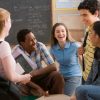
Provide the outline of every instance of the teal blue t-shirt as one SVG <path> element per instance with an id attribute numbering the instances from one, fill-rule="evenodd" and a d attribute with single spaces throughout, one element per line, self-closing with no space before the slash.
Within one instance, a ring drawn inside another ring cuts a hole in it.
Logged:
<path id="1" fill-rule="evenodd" d="M 50 51 L 54 58 L 59 64 L 60 65 L 59 68 L 61 74 L 65 77 L 78 76 L 82 76 L 82 73 L 78 58 L 77 51 L 78 47 L 76 43 L 77 42 L 66 42 L 64 49 L 61 49 L 58 43 L 57 45 L 56 45 L 51 48 Z"/>

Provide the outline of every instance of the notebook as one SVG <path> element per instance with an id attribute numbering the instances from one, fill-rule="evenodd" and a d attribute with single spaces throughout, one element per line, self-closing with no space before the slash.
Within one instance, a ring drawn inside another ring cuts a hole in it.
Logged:
<path id="1" fill-rule="evenodd" d="M 23 67 L 21 68 L 15 68 L 18 70 L 15 70 L 22 73 L 20 74 L 23 74 L 31 72 L 33 70 L 31 66 L 30 65 L 22 55 L 21 53 L 15 60 L 16 60 L 16 62 L 21 66 L 16 66 L 19 67 Z M 20 70 L 22 71 L 19 71 Z"/>

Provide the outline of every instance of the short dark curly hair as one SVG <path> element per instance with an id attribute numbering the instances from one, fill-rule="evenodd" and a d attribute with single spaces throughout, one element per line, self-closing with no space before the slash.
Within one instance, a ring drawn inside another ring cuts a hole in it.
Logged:
<path id="1" fill-rule="evenodd" d="M 78 10 L 85 9 L 90 10 L 88 11 L 92 14 L 96 14 L 94 13 L 98 10 L 99 12 L 100 8 L 100 2 L 97 0 L 85 0 L 81 2 L 78 7 Z"/>
<path id="2" fill-rule="evenodd" d="M 25 41 L 25 36 L 31 32 L 33 32 L 31 30 L 27 29 L 24 29 L 20 30 L 17 34 L 17 40 L 19 44 L 20 44 L 20 43 Z"/>

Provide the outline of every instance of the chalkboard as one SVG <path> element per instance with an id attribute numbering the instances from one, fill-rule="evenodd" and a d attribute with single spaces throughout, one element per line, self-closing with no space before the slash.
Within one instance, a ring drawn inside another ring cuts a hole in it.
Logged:
<path id="1" fill-rule="evenodd" d="M 51 29 L 52 25 L 51 6 L 51 0 L 0 0 L 0 7 L 7 9 L 11 12 L 12 23 L 12 27 L 10 31 L 10 35 L 8 36 L 6 40 L 11 43 L 14 44 L 18 43 L 17 42 L 16 37 L 17 32 L 21 29 L 26 28 L 31 29 L 33 33 L 34 33 L 37 38 L 37 40 L 38 40 L 44 43 L 48 43 L 50 36 Z"/>

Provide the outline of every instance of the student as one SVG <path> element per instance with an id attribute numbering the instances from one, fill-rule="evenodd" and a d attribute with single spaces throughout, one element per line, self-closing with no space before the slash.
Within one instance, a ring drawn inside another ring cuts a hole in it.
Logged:
<path id="1" fill-rule="evenodd" d="M 0 78 L 1 76 L 0 81 L 0 85 L 1 85 L 2 80 L 3 82 L 6 81 L 12 81 L 14 84 L 19 82 L 23 84 L 25 84 L 29 82 L 31 78 L 31 75 L 30 74 L 20 75 L 15 72 L 16 63 L 11 53 L 11 49 L 9 44 L 6 40 L 5 42 L 5 38 L 9 35 L 9 31 L 11 27 L 11 23 L 10 12 L 2 8 L 0 8 Z M 17 97 L 14 97 L 14 95 L 10 90 L 10 86 L 12 85 L 9 85 L 9 89 L 8 90 L 4 87 L 2 86 L 0 86 L 0 92 L 1 91 L 1 88 L 4 92 L 1 93 L 1 92 L 0 93 L 1 95 L 0 94 L 0 99 L 5 100 L 3 99 L 7 98 L 7 100 L 19 100 L 19 97 L 15 98 Z M 4 93 L 6 94 L 1 94 Z"/>
<path id="2" fill-rule="evenodd" d="M 23 58 L 24 56 L 25 61 L 30 65 L 28 69 L 31 67 L 33 69 L 29 70 L 32 72 L 30 72 L 32 76 L 32 82 L 37 86 L 35 87 L 40 95 L 45 95 L 47 91 L 50 94 L 62 94 L 64 90 L 64 81 L 62 77 L 59 72 L 56 71 L 56 67 L 54 62 L 49 52 L 46 47 L 43 43 L 37 41 L 35 36 L 34 35 L 31 30 L 27 29 L 23 29 L 21 30 L 17 33 L 17 40 L 19 44 L 14 47 L 12 51 L 12 53 L 15 59 L 19 58 L 17 57 L 21 55 L 22 55 Z M 44 67 L 43 69 L 42 63 L 43 61 L 46 65 L 45 69 Z M 20 58 L 19 61 L 21 60 Z M 59 83 L 61 84 L 58 84 Z"/>
<path id="3" fill-rule="evenodd" d="M 84 53 L 84 63 L 83 68 L 84 66 L 83 77 L 83 82 L 84 84 L 84 80 L 85 82 L 91 69 L 91 67 L 94 57 L 94 50 L 95 48 L 92 44 L 90 40 L 89 34 L 91 34 L 91 28 L 93 25 L 93 23 L 99 20 L 99 12 L 100 6 L 98 1 L 96 0 L 86 0 L 82 1 L 79 5 L 78 8 L 82 21 L 85 25 L 87 29 L 86 30 L 86 34 L 83 45 L 78 50 L 79 55 L 83 55 Z"/>
<path id="4" fill-rule="evenodd" d="M 94 23 L 92 33 L 90 36 L 90 39 L 92 43 L 96 48 L 95 50 L 96 50 L 94 54 L 94 59 L 91 70 L 89 74 L 89 76 L 86 82 L 87 85 L 83 85 L 78 87 L 76 90 L 76 96 L 77 100 L 100 100 L 100 21 L 98 21 Z"/>
<path id="5" fill-rule="evenodd" d="M 81 83 L 81 77 L 82 75 L 80 66 L 78 60 L 77 50 L 78 48 L 77 44 L 71 37 L 66 26 L 62 23 L 57 23 L 53 26 L 51 36 L 51 50 L 50 50 L 52 55 L 57 62 L 58 62 L 60 66 L 59 67 L 60 72 L 63 76 L 65 81 L 65 86 L 64 90 L 65 94 L 71 96 L 73 93 L 74 95 L 74 92 L 77 86 L 78 87 Z"/>

